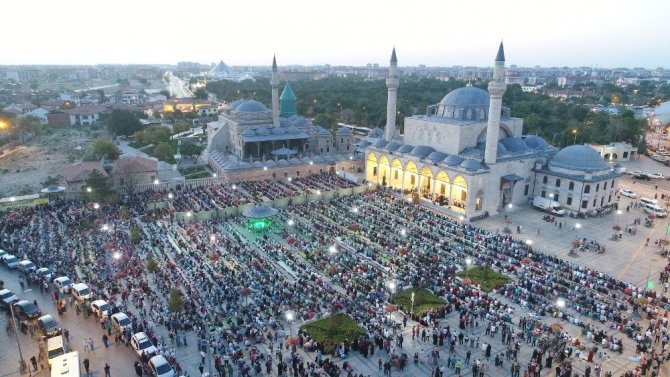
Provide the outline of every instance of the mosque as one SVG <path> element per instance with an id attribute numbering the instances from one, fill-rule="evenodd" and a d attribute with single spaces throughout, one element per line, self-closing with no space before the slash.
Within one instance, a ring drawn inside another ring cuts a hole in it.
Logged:
<path id="1" fill-rule="evenodd" d="M 502 97 L 506 89 L 504 48 L 501 42 L 495 59 L 494 74 L 487 91 L 468 85 L 448 93 L 439 103 L 427 107 L 425 114 L 409 116 L 404 119 L 404 135 L 397 135 L 395 125 L 397 93 L 399 83 L 395 48 L 391 55 L 388 79 L 387 122 L 384 134 L 365 148 L 365 176 L 367 181 L 401 190 L 419 200 L 427 200 L 456 215 L 471 217 L 487 212 L 496 213 L 512 204 L 528 203 L 535 196 L 551 198 L 573 212 L 589 212 L 612 203 L 617 189 L 617 179 L 622 173 L 608 165 L 595 150 L 585 145 L 573 145 L 560 150 L 547 144 L 542 137 L 523 134 L 523 119 L 513 117 L 509 109 L 502 106 Z"/>
<path id="2" fill-rule="evenodd" d="M 285 179 L 323 172 L 346 171 L 360 170 L 363 155 L 356 152 L 353 132 L 348 128 L 341 128 L 334 133 L 312 123 L 312 121 L 297 114 L 296 107 L 296 97 L 288 82 L 279 97 L 279 77 L 276 59 L 273 59 L 271 83 L 272 93 L 272 109 L 253 99 L 247 100 L 241 99 L 232 103 L 219 114 L 218 120 L 207 124 L 208 143 L 207 148 L 208 161 L 213 170 L 231 182 L 242 180 Z"/>

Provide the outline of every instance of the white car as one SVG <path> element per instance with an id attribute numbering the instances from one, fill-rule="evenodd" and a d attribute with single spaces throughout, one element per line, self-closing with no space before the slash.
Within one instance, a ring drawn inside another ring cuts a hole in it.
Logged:
<path id="1" fill-rule="evenodd" d="M 3 257 L 3 261 L 6 266 L 10 269 L 15 269 L 19 267 L 19 259 L 13 255 L 9 254 L 7 254 Z"/>
<path id="2" fill-rule="evenodd" d="M 143 332 L 140 332 L 133 335 L 131 339 L 131 345 L 137 354 L 137 355 L 141 357 L 143 353 L 150 357 L 155 355 L 159 352 L 147 335 Z"/>
<path id="3" fill-rule="evenodd" d="M 63 276 L 61 276 L 54 279 L 53 282 L 57 289 L 62 293 L 64 293 L 68 291 L 69 287 L 70 287 L 75 284 L 72 280 L 67 277 Z"/>
<path id="4" fill-rule="evenodd" d="M 77 301 L 81 302 L 85 300 L 90 299 L 93 297 L 92 292 L 90 288 L 87 284 L 83 283 L 78 283 L 73 285 L 71 290 L 72 294 Z"/>
<path id="5" fill-rule="evenodd" d="M 113 327 L 119 331 L 122 331 L 127 328 L 130 329 L 132 328 L 132 323 L 130 319 L 125 313 L 121 312 L 117 313 L 116 313 L 111 316 L 111 320 Z"/>
<path id="6" fill-rule="evenodd" d="M 11 291 L 7 289 L 3 289 L 1 290 L 0 291 L 0 304 L 4 307 L 8 307 L 12 304 L 18 301 L 19 301 L 18 297 Z"/>
<path id="7" fill-rule="evenodd" d="M 152 376 L 159 377 L 174 377 L 175 373 L 173 369 L 164 356 L 160 355 L 156 355 L 149 360 L 150 367 Z"/>
<path id="8" fill-rule="evenodd" d="M 112 310 L 111 306 L 105 301 L 103 300 L 96 300 L 91 303 L 91 309 L 94 314 L 101 318 L 105 318 L 111 315 Z"/>
<path id="9" fill-rule="evenodd" d="M 631 190 L 625 189 L 623 189 L 619 191 L 621 195 L 629 198 L 633 198 L 633 199 L 637 198 L 637 194 Z"/>
<path id="10" fill-rule="evenodd" d="M 36 271 L 38 275 L 39 276 L 47 281 L 48 281 L 51 279 L 52 275 L 52 271 L 48 268 L 43 267 L 38 269 Z"/>
<path id="11" fill-rule="evenodd" d="M 29 273 L 34 272 L 37 268 L 37 266 L 31 261 L 27 259 L 24 260 L 19 262 L 19 270 L 25 273 Z"/>
<path id="12" fill-rule="evenodd" d="M 650 174 L 650 177 L 654 179 L 664 179 L 664 176 L 660 173 L 652 173 L 654 174 Z"/>

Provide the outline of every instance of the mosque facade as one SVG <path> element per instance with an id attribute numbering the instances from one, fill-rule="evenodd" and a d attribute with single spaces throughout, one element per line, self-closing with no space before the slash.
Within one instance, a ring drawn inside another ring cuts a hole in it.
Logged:
<path id="1" fill-rule="evenodd" d="M 353 132 L 347 128 L 341 128 L 334 133 L 315 124 L 310 120 L 297 114 L 296 107 L 297 98 L 288 82 L 279 96 L 279 78 L 276 59 L 273 59 L 271 84 L 272 92 L 272 109 L 268 108 L 260 101 L 240 99 L 232 103 L 220 113 L 217 121 L 208 123 L 207 127 L 208 143 L 207 150 L 209 164 L 213 170 L 232 181 L 241 180 L 275 179 L 292 178 L 326 171 L 345 170 L 354 171 L 362 168 L 363 155 L 356 152 Z"/>
<path id="2" fill-rule="evenodd" d="M 404 119 L 404 135 L 397 135 L 395 126 L 396 98 L 398 87 L 396 49 L 391 54 L 388 80 L 387 124 L 384 134 L 365 148 L 365 176 L 367 181 L 400 190 L 418 199 L 430 201 L 452 213 L 471 217 L 485 212 L 496 213 L 509 205 L 531 202 L 534 196 L 552 197 L 570 211 L 590 212 L 613 203 L 617 187 L 618 170 L 610 167 L 595 150 L 585 145 L 574 145 L 561 150 L 549 145 L 541 137 L 523 134 L 523 119 L 513 117 L 509 109 L 502 106 L 502 97 L 506 89 L 504 48 L 501 42 L 495 61 L 493 78 L 489 84 L 488 91 L 468 85 L 448 93 L 439 103 L 427 107 L 425 114 L 409 116 Z"/>

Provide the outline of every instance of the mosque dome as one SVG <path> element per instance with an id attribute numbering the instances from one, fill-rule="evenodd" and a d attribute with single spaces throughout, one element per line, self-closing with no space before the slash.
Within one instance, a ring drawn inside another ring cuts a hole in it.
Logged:
<path id="1" fill-rule="evenodd" d="M 228 110 L 234 110 L 242 103 L 246 101 L 243 99 L 239 99 L 233 102 L 228 106 Z"/>
<path id="2" fill-rule="evenodd" d="M 481 163 L 473 159 L 465 159 L 459 166 L 467 170 L 473 170 L 473 171 L 481 169 L 482 167 Z"/>
<path id="3" fill-rule="evenodd" d="M 379 148 L 384 148 L 388 143 L 388 141 L 381 139 L 375 143 L 374 146 L 374 147 Z"/>
<path id="4" fill-rule="evenodd" d="M 258 135 L 265 136 L 270 134 L 270 132 L 267 128 L 263 127 L 259 127 L 261 128 L 256 129 L 256 134 Z"/>
<path id="5" fill-rule="evenodd" d="M 286 128 L 286 132 L 290 134 L 293 134 L 300 133 L 300 131 L 297 127 L 293 126 L 290 126 Z"/>
<path id="6" fill-rule="evenodd" d="M 246 130 L 242 131 L 240 135 L 245 136 L 249 136 L 249 137 L 257 135 L 256 134 L 256 132 L 252 129 L 244 129 Z"/>
<path id="7" fill-rule="evenodd" d="M 434 162 L 438 162 L 443 160 L 445 159 L 447 155 L 443 153 L 438 151 L 435 151 L 431 153 L 425 158 L 427 159 Z"/>
<path id="8" fill-rule="evenodd" d="M 419 145 L 412 149 L 411 154 L 417 157 L 422 158 L 426 157 L 427 156 L 431 153 L 435 151 L 435 149 L 429 146 L 421 145 Z"/>
<path id="9" fill-rule="evenodd" d="M 454 166 L 458 165 L 463 162 L 463 158 L 462 158 L 457 155 L 448 155 L 444 160 L 445 163 L 450 166 Z"/>
<path id="10" fill-rule="evenodd" d="M 266 112 L 270 111 L 265 105 L 257 101 L 253 100 L 248 100 L 239 104 L 234 110 L 240 112 L 253 113 L 262 112 Z"/>
<path id="11" fill-rule="evenodd" d="M 402 153 L 407 153 L 411 152 L 414 148 L 413 146 L 408 144 L 404 144 L 404 145 L 397 149 L 397 152 Z"/>
<path id="12" fill-rule="evenodd" d="M 286 133 L 286 130 L 280 127 L 274 127 L 270 129 L 271 133 L 277 135 L 281 135 Z"/>
<path id="13" fill-rule="evenodd" d="M 591 172 L 604 170 L 608 170 L 609 166 L 604 161 L 598 152 L 589 146 L 583 145 L 574 145 L 561 149 L 549 162 L 549 168 L 561 168 L 578 171 L 587 172 Z"/>
<path id="14" fill-rule="evenodd" d="M 338 135 L 345 136 L 352 135 L 352 131 L 350 128 L 344 127 L 340 127 L 342 128 L 339 128 L 336 134 Z"/>
<path id="15" fill-rule="evenodd" d="M 392 152 L 397 150 L 397 149 L 401 147 L 401 144 L 400 144 L 396 142 L 390 142 L 383 148 L 385 149 Z"/>
<path id="16" fill-rule="evenodd" d="M 487 120 L 489 107 L 490 97 L 488 92 L 482 89 L 474 87 L 468 84 L 468 86 L 457 89 L 450 92 L 438 103 L 437 116 L 453 119 L 462 120 L 483 121 Z"/>
<path id="17" fill-rule="evenodd" d="M 265 166 L 272 168 L 277 166 L 277 163 L 273 160 L 268 160 L 265 162 Z"/>
<path id="18" fill-rule="evenodd" d="M 514 153 L 524 153 L 528 151 L 528 147 L 526 143 L 520 138 L 516 137 L 508 137 L 503 139 L 498 143 L 502 143 L 505 147 L 507 151 Z"/>
<path id="19" fill-rule="evenodd" d="M 532 149 L 542 149 L 548 147 L 547 143 L 542 137 L 534 135 L 530 135 L 523 138 L 523 139 L 528 147 Z"/>

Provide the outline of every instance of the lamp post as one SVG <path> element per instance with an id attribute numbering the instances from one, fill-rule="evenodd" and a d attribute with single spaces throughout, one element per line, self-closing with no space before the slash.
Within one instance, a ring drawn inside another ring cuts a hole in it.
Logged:
<path id="1" fill-rule="evenodd" d="M 292 352 L 296 351 L 295 345 L 293 341 L 292 330 L 292 322 L 295 318 L 295 314 L 292 310 L 288 310 L 285 314 L 289 329 L 289 338 Z"/>
<path id="2" fill-rule="evenodd" d="M 620 215 L 622 215 L 622 210 L 617 210 L 616 213 L 616 223 L 617 227 L 619 225 Z"/>
<path id="3" fill-rule="evenodd" d="M 576 235 L 576 239 L 579 240 L 579 229 L 583 226 L 579 223 L 576 223 L 575 225 Z"/>
<path id="4" fill-rule="evenodd" d="M 572 132 L 574 136 L 573 141 L 573 145 L 576 144 L 577 130 L 578 129 L 573 129 Z"/>
<path id="5" fill-rule="evenodd" d="M 337 104 L 339 107 L 340 112 L 339 115 L 339 119 L 341 123 L 342 120 L 342 105 L 339 101 Z"/>
<path id="6" fill-rule="evenodd" d="M 20 358 L 20 362 L 21 374 L 24 374 L 23 369 L 27 369 L 30 377 L 31 375 L 32 377 L 32 372 L 30 368 L 31 367 L 28 367 L 23 356 L 21 347 L 18 335 L 18 327 L 16 323 L 16 319 L 13 307 L 15 305 L 11 304 L 8 306 L 10 307 L 12 326 L 14 326 L 14 332 L 16 339 L 18 349 Z"/>
<path id="7" fill-rule="evenodd" d="M 415 298 L 415 292 L 412 292 L 411 297 L 411 303 L 410 318 L 413 318 L 413 309 Z"/>
<path id="8" fill-rule="evenodd" d="M 468 257 L 465 259 L 466 265 L 466 279 L 469 280 L 469 268 L 473 261 L 472 258 Z"/>
<path id="9" fill-rule="evenodd" d="M 559 297 L 556 302 L 557 308 L 558 308 L 561 313 L 565 307 L 566 303 L 564 298 Z M 559 316 L 562 317 L 562 314 Z"/>

